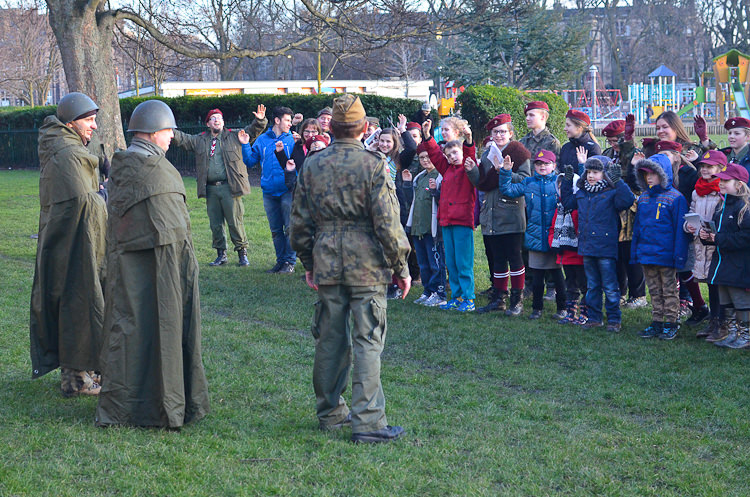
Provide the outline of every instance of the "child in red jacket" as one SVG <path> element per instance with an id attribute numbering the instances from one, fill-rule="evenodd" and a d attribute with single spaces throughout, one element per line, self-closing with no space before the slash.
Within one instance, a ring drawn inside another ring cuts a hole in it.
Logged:
<path id="1" fill-rule="evenodd" d="M 438 222 L 442 229 L 445 253 L 445 257 L 452 297 L 441 309 L 456 309 L 462 312 L 475 311 L 474 278 L 473 268 L 474 254 L 474 207 L 476 199 L 476 191 L 470 177 L 476 182 L 480 176 L 476 164 L 476 153 L 469 126 L 463 131 L 467 139 L 463 144 L 458 140 L 448 142 L 442 152 L 433 137 L 423 142 L 432 163 L 443 177 L 438 212 Z M 426 120 L 423 124 L 423 136 L 430 136 L 431 120 Z"/>

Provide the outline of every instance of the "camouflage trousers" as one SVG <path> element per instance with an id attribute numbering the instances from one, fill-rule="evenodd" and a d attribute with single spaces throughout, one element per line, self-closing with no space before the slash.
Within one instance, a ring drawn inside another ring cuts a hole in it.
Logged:
<path id="1" fill-rule="evenodd" d="M 312 333 L 316 340 L 313 376 L 317 415 L 322 428 L 343 421 L 350 412 L 342 395 L 348 386 L 350 374 L 352 383 L 352 432 L 357 433 L 379 430 L 387 425 L 385 413 L 385 399 L 380 378 L 380 358 L 386 338 L 386 312 L 385 285 L 355 287 L 343 285 L 320 285 L 318 292 L 319 300 L 315 305 Z M 353 325 L 350 329 L 350 317 Z"/>
<path id="2" fill-rule="evenodd" d="M 643 268 L 646 282 L 651 299 L 652 307 L 652 320 L 659 322 L 669 322 L 674 323 L 678 322 L 680 305 L 676 269 L 662 266 L 644 264 Z"/>
<path id="3" fill-rule="evenodd" d="M 92 394 L 98 390 L 101 379 L 99 374 L 92 371 L 81 371 L 65 368 L 61 368 L 61 389 L 63 396 L 68 397 L 77 395 L 82 393 L 87 394 Z"/>

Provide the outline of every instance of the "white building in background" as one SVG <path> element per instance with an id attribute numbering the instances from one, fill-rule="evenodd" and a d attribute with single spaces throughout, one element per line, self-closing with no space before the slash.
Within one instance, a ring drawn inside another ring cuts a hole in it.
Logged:
<path id="1" fill-rule="evenodd" d="M 159 97 L 174 97 L 190 95 L 203 96 L 216 96 L 238 94 L 272 94 L 279 95 L 296 93 L 301 94 L 317 94 L 317 80 L 279 80 L 277 81 L 173 81 L 162 83 Z M 409 98 L 424 101 L 428 101 L 430 97 L 430 87 L 434 85 L 432 80 L 328 80 L 322 83 L 321 94 L 345 93 L 371 94 L 381 96 L 397 98 Z M 139 92 L 139 96 L 154 96 L 154 87 L 142 87 Z M 134 90 L 119 92 L 120 98 L 137 96 Z"/>

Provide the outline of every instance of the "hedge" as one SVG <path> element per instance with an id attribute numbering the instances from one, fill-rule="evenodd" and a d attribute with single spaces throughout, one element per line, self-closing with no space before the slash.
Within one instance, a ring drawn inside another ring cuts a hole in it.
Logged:
<path id="1" fill-rule="evenodd" d="M 468 87 L 457 99 L 463 118 L 468 120 L 472 128 L 476 143 L 481 143 L 488 133 L 484 128 L 491 118 L 504 112 L 511 115 L 518 139 L 529 132 L 525 122 L 524 106 L 529 102 L 537 100 L 546 102 L 550 109 L 550 116 L 548 122 L 548 126 L 553 134 L 563 143 L 566 141 L 564 130 L 565 115 L 569 108 L 564 99 L 554 93 L 538 92 L 527 94 L 515 88 L 509 87 L 483 85 Z"/>

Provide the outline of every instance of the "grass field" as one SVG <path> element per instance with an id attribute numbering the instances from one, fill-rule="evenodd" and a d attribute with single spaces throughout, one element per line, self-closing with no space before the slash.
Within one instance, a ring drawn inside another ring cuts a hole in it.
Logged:
<path id="1" fill-rule="evenodd" d="M 5 375 L 0 384 L 0 496 L 514 496 L 745 496 L 749 495 L 750 393 L 747 352 L 722 350 L 698 341 L 685 331 L 673 342 L 639 340 L 636 334 L 650 319 L 647 311 L 625 311 L 622 333 L 588 332 L 555 324 L 546 316 L 538 322 L 487 315 L 460 315 L 412 305 L 421 288 L 417 287 L 407 301 L 389 302 L 388 340 L 383 357 L 383 378 L 389 423 L 406 426 L 406 436 L 396 443 L 379 446 L 355 446 L 348 442 L 349 430 L 331 434 L 317 431 L 311 380 L 313 341 L 308 332 L 315 296 L 298 277 L 264 274 L 273 263 L 273 250 L 258 188 L 245 198 L 251 267 L 231 265 L 210 269 L 206 263 L 213 259 L 204 201 L 195 199 L 195 180 L 186 179 L 194 239 L 201 270 L 204 359 L 211 392 L 212 411 L 205 419 L 178 432 L 144 429 L 93 427 L 95 398 L 62 399 L 58 371 L 32 382 L 28 346 L 28 309 L 36 245 L 38 172 L 4 171 L 0 173 L 0 364 Z M 476 262 L 477 288 L 488 286 L 482 245 L 478 237 Z"/>

